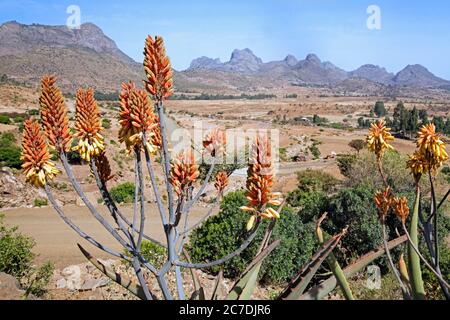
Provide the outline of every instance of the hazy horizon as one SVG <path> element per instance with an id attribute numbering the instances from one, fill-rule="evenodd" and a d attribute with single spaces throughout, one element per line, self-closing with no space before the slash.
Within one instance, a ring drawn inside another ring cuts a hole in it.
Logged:
<path id="1" fill-rule="evenodd" d="M 158 34 L 165 38 L 168 52 L 175 70 L 187 69 L 191 61 L 201 56 L 220 58 L 222 62 L 228 61 L 233 50 L 249 48 L 265 62 L 284 59 L 289 53 L 302 60 L 310 53 L 314 53 L 323 61 L 329 61 L 347 71 L 352 71 L 365 64 L 373 64 L 386 68 L 388 72 L 396 73 L 411 64 L 421 64 L 440 77 L 450 80 L 450 59 L 443 58 L 450 55 L 450 42 L 446 40 L 450 33 L 450 24 L 446 20 L 450 7 L 450 3 L 439 0 L 417 3 L 381 0 L 376 1 L 356 0 L 346 2 L 334 0 L 268 0 L 228 1 L 224 3 L 214 3 L 202 0 L 184 2 L 176 0 L 166 3 L 139 0 L 132 3 L 107 2 L 103 1 L 89 2 L 85 0 L 71 1 L 1 0 L 0 5 L 0 23 L 13 20 L 26 24 L 64 25 L 69 16 L 66 12 L 68 5 L 78 5 L 81 10 L 81 23 L 91 22 L 99 26 L 109 38 L 115 41 L 121 50 L 138 62 L 142 61 L 143 40 L 147 34 Z M 378 5 L 381 15 L 381 30 L 369 30 L 366 23 L 371 14 L 366 12 L 369 5 Z"/>

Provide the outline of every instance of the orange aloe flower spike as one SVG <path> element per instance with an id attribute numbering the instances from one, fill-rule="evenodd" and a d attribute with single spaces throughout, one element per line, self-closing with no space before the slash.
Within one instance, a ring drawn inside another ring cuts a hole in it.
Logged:
<path id="1" fill-rule="evenodd" d="M 44 136 L 41 131 L 38 123 L 28 118 L 25 122 L 22 144 L 22 154 L 21 159 L 23 163 L 22 166 L 27 182 L 37 187 L 44 187 L 48 181 L 54 178 L 59 172 L 56 168 L 54 163 L 50 161 L 50 157 Z"/>
<path id="2" fill-rule="evenodd" d="M 69 128 L 69 120 L 67 115 L 67 111 L 61 90 L 56 85 L 56 78 L 53 76 L 43 76 L 41 83 L 41 95 L 39 101 L 41 109 L 41 117 L 42 123 L 49 145 L 54 148 L 59 152 L 66 152 L 70 151 L 71 139 Z"/>
<path id="3" fill-rule="evenodd" d="M 157 36 L 153 37 L 149 35 L 146 40 L 144 52 L 144 67 L 147 78 L 145 82 L 146 89 L 155 101 L 161 101 L 170 97 L 173 92 L 173 73 L 170 61 L 166 54 L 163 38 Z"/>
<path id="4" fill-rule="evenodd" d="M 77 90 L 76 105 L 76 122 L 75 126 L 76 132 L 75 136 L 79 139 L 78 145 L 72 149 L 80 153 L 81 158 L 89 162 L 91 158 L 98 156 L 105 150 L 104 139 L 100 132 L 102 130 L 101 123 L 100 114 L 97 103 L 94 98 L 94 91 L 91 89 L 86 90 L 82 89 Z"/>

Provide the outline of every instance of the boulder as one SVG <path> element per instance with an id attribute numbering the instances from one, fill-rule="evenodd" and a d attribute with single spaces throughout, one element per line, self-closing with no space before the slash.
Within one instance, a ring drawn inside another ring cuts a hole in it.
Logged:
<path id="1" fill-rule="evenodd" d="M 5 273 L 0 273 L 0 300 L 22 300 L 23 296 L 25 292 L 22 290 L 20 288 L 19 282 L 12 276 Z"/>

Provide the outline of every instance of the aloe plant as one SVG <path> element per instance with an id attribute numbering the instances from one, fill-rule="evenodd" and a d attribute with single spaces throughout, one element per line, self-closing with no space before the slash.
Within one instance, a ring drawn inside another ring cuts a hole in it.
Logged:
<path id="1" fill-rule="evenodd" d="M 222 130 L 214 129 L 205 136 L 200 152 L 213 159 L 204 181 L 199 181 L 200 173 L 193 147 L 172 156 L 166 127 L 165 102 L 173 93 L 173 72 L 162 38 L 148 36 L 144 50 L 145 89 L 141 89 L 131 82 L 121 84 L 118 140 L 124 145 L 127 155 L 134 157 L 135 181 L 133 215 L 129 220 L 111 198 L 108 184 L 114 176 L 106 155 L 106 143 L 102 134 L 101 115 L 92 89 L 77 91 L 76 104 L 75 135 L 71 133 L 68 112 L 62 92 L 58 87 L 54 76 L 44 76 L 41 83 L 40 108 L 40 122 L 30 119 L 25 122 L 22 147 L 23 170 L 28 183 L 43 189 L 56 212 L 69 227 L 92 245 L 117 258 L 127 261 L 134 271 L 135 279 L 124 277 L 103 265 L 79 245 L 80 250 L 91 263 L 108 277 L 143 300 L 166 299 L 206 299 L 205 292 L 195 269 L 205 269 L 226 263 L 246 250 L 255 239 L 264 219 L 269 221 L 257 255 L 226 296 L 227 300 L 246 300 L 252 297 L 264 259 L 279 245 L 279 241 L 271 241 L 272 232 L 283 206 L 282 195 L 272 191 L 275 177 L 270 140 L 266 135 L 256 135 L 250 153 L 246 189 L 247 205 L 239 208 L 249 217 L 241 246 L 229 254 L 215 261 L 192 262 L 184 249 L 190 232 L 190 214 L 209 183 L 214 181 L 216 200 L 209 212 L 199 223 L 213 214 L 228 185 L 228 173 L 220 172 L 213 177 L 215 164 L 225 152 L 226 136 Z M 440 272 L 437 225 L 439 209 L 449 194 L 438 204 L 433 182 L 434 173 L 445 160 L 445 147 L 430 125 L 419 131 L 419 153 L 412 158 L 410 166 L 416 178 L 427 172 L 431 183 L 432 210 L 426 219 L 422 217 L 420 209 L 420 195 L 418 191 L 410 231 L 408 257 L 412 285 L 415 298 L 425 298 L 421 277 L 420 259 L 438 276 L 444 294 L 448 297 L 448 285 Z M 322 283 L 323 287 L 316 295 L 320 296 L 339 283 L 347 299 L 354 299 L 346 279 L 381 254 L 376 252 L 342 271 L 333 253 L 346 230 L 325 241 L 318 228 L 318 237 L 322 245 L 280 295 L 279 299 L 298 300 L 310 295 L 306 290 L 322 264 L 327 261 L 335 276 Z M 54 197 L 50 182 L 60 172 L 50 158 L 49 148 L 55 151 L 72 186 L 93 217 L 121 246 L 121 251 L 106 246 L 84 231 L 69 218 Z M 384 220 L 395 204 L 397 214 L 404 224 L 408 212 L 404 201 L 395 201 L 391 198 L 388 178 L 383 171 L 381 160 L 384 152 L 393 147 L 388 144 L 393 138 L 382 120 L 370 128 L 367 147 L 377 155 L 378 168 L 386 189 L 375 197 L 384 234 L 384 251 L 406 297 L 408 293 L 390 254 L 390 250 L 400 242 L 388 242 Z M 76 151 L 89 166 L 105 205 L 114 221 L 109 221 L 99 212 L 85 194 L 68 161 L 68 151 Z M 146 233 L 145 180 L 148 175 L 165 238 L 164 244 Z M 144 238 L 166 248 L 167 256 L 162 266 L 155 266 L 145 258 L 141 251 Z M 418 249 L 418 219 L 424 230 L 423 234 L 432 258 L 431 264 L 424 260 Z M 194 292 L 185 292 L 182 269 L 189 269 L 194 285 Z M 156 281 L 162 296 L 157 296 L 147 282 L 150 274 Z M 156 156 L 160 158 L 164 187 L 158 185 Z M 221 275 L 216 282 L 212 299 L 218 299 L 221 282 Z M 175 274 L 175 288 L 169 287 L 168 275 Z M 195 184 L 199 184 L 199 192 L 193 193 Z M 74 137 L 78 141 L 75 147 L 71 147 Z"/>
<path id="2" fill-rule="evenodd" d="M 385 249 L 384 245 L 377 249 L 368 253 L 350 265 L 343 269 L 344 276 L 348 279 L 352 277 L 361 271 L 371 263 L 385 254 Z M 299 300 L 321 300 L 329 294 L 335 289 L 338 284 L 336 277 L 333 276 L 315 286 L 299 297 Z M 408 237 L 402 236 L 398 238 L 393 240 L 388 243 L 388 248 L 391 250 L 396 247 L 406 242 Z"/>
<path id="3" fill-rule="evenodd" d="M 421 262 L 419 256 L 416 252 L 412 246 L 418 247 L 419 242 L 418 237 L 419 208 L 421 191 L 419 186 L 417 186 L 416 196 L 413 213 L 411 219 L 409 232 L 411 237 L 411 241 L 408 245 L 408 252 L 409 272 L 411 276 L 410 280 L 414 296 L 417 299 L 425 299 L 426 295 L 423 281 L 422 277 Z"/>
<path id="4" fill-rule="evenodd" d="M 438 222 L 439 209 L 450 194 L 450 189 L 438 204 L 434 183 L 438 170 L 449 157 L 446 151 L 446 147 L 440 135 L 436 133 L 436 128 L 434 124 L 428 124 L 421 127 L 418 132 L 416 141 L 417 149 L 414 154 L 410 156 L 407 165 L 411 172 L 416 184 L 416 194 L 409 232 L 406 227 L 406 221 L 410 212 L 406 197 L 399 198 L 392 195 L 392 190 L 382 166 L 382 158 L 385 151 L 394 147 L 388 143 L 395 139 L 390 133 L 390 128 L 385 127 L 385 121 L 381 120 L 371 126 L 367 140 L 369 150 L 375 153 L 379 172 L 385 187 L 384 191 L 377 192 L 373 198 L 378 209 L 382 229 L 386 255 L 393 273 L 399 284 L 405 298 L 426 299 L 426 294 L 422 277 L 421 260 L 437 277 L 443 293 L 446 298 L 450 300 L 449 285 L 444 278 L 440 269 Z M 386 217 L 393 210 L 402 225 L 408 240 L 408 276 L 404 269 L 401 276 L 394 263 L 387 244 Z M 431 213 L 426 217 L 421 207 L 421 199 L 420 182 L 423 175 L 427 175 L 431 188 Z M 419 251 L 419 219 L 423 232 L 423 237 L 427 245 L 432 260 L 431 265 Z"/>
<path id="5" fill-rule="evenodd" d="M 344 295 L 347 300 L 354 300 L 353 294 L 343 271 L 333 252 L 332 251 L 327 259 L 326 259 L 329 267 L 333 273 L 341 288 Z M 323 232 L 321 228 L 321 224 L 328 214 L 326 213 L 318 220 L 316 228 L 316 235 L 320 244 L 324 245 L 324 237 Z"/>

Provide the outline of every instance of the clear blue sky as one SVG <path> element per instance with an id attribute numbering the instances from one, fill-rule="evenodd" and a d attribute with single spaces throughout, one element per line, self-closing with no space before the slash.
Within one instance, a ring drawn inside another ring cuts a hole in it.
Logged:
<path id="1" fill-rule="evenodd" d="M 401 0 L 222 0 L 172 0 L 168 1 L 140 0 L 120 1 L 66 0 L 0 0 L 0 22 L 15 20 L 22 23 L 65 24 L 67 19 L 66 8 L 72 4 L 80 5 L 82 22 L 92 22 L 100 26 L 108 36 L 115 40 L 121 49 L 136 60 L 141 61 L 144 40 L 147 34 L 157 34 L 165 37 L 168 52 L 176 69 L 180 70 L 188 67 L 192 59 L 203 55 L 227 61 L 233 49 L 248 47 L 265 61 L 282 59 L 289 53 L 301 58 L 314 51 L 322 60 L 328 60 L 347 70 L 352 70 L 366 63 L 382 65 L 392 72 L 397 72 L 408 64 L 421 63 L 439 76 L 450 80 L 450 0 L 411 1 Z M 381 30 L 369 30 L 366 26 L 368 5 L 377 4 L 381 10 Z"/>

